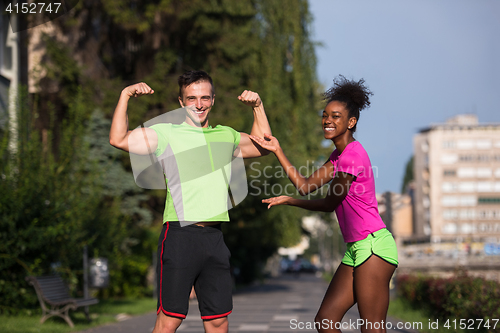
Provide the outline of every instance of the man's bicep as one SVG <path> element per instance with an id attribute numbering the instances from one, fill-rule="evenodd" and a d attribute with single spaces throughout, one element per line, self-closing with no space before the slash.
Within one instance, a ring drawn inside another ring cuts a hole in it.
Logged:
<path id="1" fill-rule="evenodd" d="M 143 155 L 154 154 L 158 146 L 158 137 L 156 131 L 150 128 L 138 128 L 128 133 L 128 144 L 129 152 L 134 154 Z"/>
<path id="2" fill-rule="evenodd" d="M 251 140 L 248 134 L 241 132 L 240 133 L 240 139 L 238 147 L 235 152 L 235 153 L 239 151 L 241 157 L 246 158 L 261 157 L 259 156 L 265 155 L 265 150 L 261 148 Z"/>

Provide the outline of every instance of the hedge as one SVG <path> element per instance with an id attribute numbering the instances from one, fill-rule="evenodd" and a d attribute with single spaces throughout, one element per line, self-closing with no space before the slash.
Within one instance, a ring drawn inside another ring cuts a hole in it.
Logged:
<path id="1" fill-rule="evenodd" d="M 451 278 L 439 278 L 421 275 L 400 275 L 396 278 L 396 282 L 398 295 L 408 302 L 414 307 L 425 310 L 435 319 L 445 320 L 448 319 L 482 319 L 485 321 L 500 318 L 500 283 L 482 278 L 469 276 L 465 271 L 461 271 Z M 496 330 L 500 329 L 500 323 L 496 326 Z"/>

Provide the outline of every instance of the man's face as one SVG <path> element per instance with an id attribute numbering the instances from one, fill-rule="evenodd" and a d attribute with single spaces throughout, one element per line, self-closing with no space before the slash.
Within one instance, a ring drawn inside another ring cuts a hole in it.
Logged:
<path id="1" fill-rule="evenodd" d="M 188 114 L 187 122 L 191 125 L 194 126 L 208 127 L 208 115 L 214 103 L 214 97 L 212 94 L 212 85 L 207 81 L 197 81 L 183 88 L 183 97 L 179 96 L 179 102 L 182 107 L 186 107 Z"/>

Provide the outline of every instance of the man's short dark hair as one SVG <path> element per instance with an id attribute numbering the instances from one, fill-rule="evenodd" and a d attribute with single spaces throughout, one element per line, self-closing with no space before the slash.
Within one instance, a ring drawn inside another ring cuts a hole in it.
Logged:
<path id="1" fill-rule="evenodd" d="M 179 90 L 179 97 L 181 97 L 182 99 L 183 88 L 188 86 L 194 83 L 199 82 L 207 81 L 211 84 L 212 88 L 212 96 L 214 96 L 215 90 L 214 92 L 214 87 L 212 79 L 205 71 L 198 70 L 200 71 L 190 71 L 186 72 L 180 76 L 179 76 L 178 80 Z"/>

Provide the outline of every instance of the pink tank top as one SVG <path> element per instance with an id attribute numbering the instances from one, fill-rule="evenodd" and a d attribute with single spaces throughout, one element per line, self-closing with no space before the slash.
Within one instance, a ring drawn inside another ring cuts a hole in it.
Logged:
<path id="1" fill-rule="evenodd" d="M 339 224 L 345 243 L 353 242 L 365 239 L 369 234 L 386 227 L 379 214 L 376 197 L 374 177 L 374 171 L 367 153 L 359 142 L 354 141 L 349 143 L 340 156 L 337 149 L 331 154 L 330 159 L 334 166 L 334 176 L 338 172 L 343 172 L 354 176 L 354 180 L 346 197 L 335 210 Z"/>

